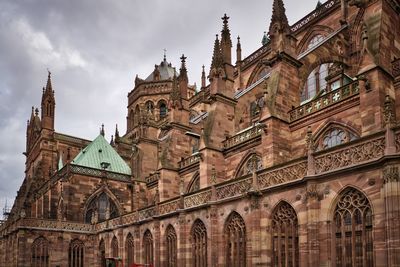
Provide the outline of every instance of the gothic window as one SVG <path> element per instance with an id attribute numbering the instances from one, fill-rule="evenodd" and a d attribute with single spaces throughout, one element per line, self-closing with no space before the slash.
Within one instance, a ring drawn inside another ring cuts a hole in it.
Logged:
<path id="1" fill-rule="evenodd" d="M 298 267 L 299 265 L 299 249 L 298 226 L 298 222 L 296 213 L 292 207 L 286 202 L 281 202 L 276 208 L 273 214 L 272 221 L 272 266 L 293 267 L 293 266 Z"/>
<path id="2" fill-rule="evenodd" d="M 146 109 L 147 113 L 152 114 L 154 113 L 154 105 L 152 101 L 147 101 L 146 104 Z"/>
<path id="3" fill-rule="evenodd" d="M 99 246 L 99 255 L 100 259 L 101 267 L 106 267 L 106 263 L 105 248 L 105 243 L 103 239 L 101 239 Z"/>
<path id="4" fill-rule="evenodd" d="M 227 266 L 242 267 L 246 266 L 246 227 L 244 222 L 241 216 L 235 212 L 229 216 L 226 223 L 224 235 L 226 240 L 226 252 Z"/>
<path id="5" fill-rule="evenodd" d="M 47 240 L 43 237 L 39 237 L 33 242 L 32 247 L 32 262 L 31 266 L 34 267 L 48 267 L 49 265 L 49 245 Z"/>
<path id="6" fill-rule="evenodd" d="M 126 246 L 125 244 L 127 259 L 127 266 L 131 266 L 134 262 L 134 241 L 133 236 L 129 233 L 126 239 Z"/>
<path id="7" fill-rule="evenodd" d="M 159 104 L 159 115 L 160 119 L 166 117 L 168 111 L 167 108 L 166 103 L 164 101 L 160 101 Z"/>
<path id="8" fill-rule="evenodd" d="M 119 255 L 119 247 L 117 238 L 114 236 L 111 243 L 112 257 L 117 258 Z"/>
<path id="9" fill-rule="evenodd" d="M 117 207 L 113 201 L 109 198 L 107 194 L 103 192 L 98 196 L 92 199 L 87 208 L 85 215 L 85 222 L 87 223 L 91 223 L 100 222 L 105 220 L 114 218 L 119 216 L 119 213 Z"/>
<path id="10" fill-rule="evenodd" d="M 335 261 L 337 267 L 348 266 L 352 266 L 356 267 L 360 266 L 374 266 L 373 261 L 373 250 L 372 227 L 372 213 L 370 203 L 363 193 L 353 188 L 352 188 L 345 191 L 341 196 L 336 206 L 334 214 L 335 248 L 336 257 Z"/>
<path id="11" fill-rule="evenodd" d="M 252 154 L 252 155 L 248 157 L 248 158 L 242 165 L 237 175 L 236 176 L 238 177 L 253 173 L 254 172 L 262 169 L 263 168 L 262 163 L 262 158 L 256 154 Z"/>
<path id="12" fill-rule="evenodd" d="M 192 257 L 193 267 L 206 267 L 207 265 L 207 232 L 206 228 L 204 224 L 201 220 L 197 219 L 194 223 L 192 227 L 191 233 L 191 237 Z"/>
<path id="13" fill-rule="evenodd" d="M 200 188 L 200 178 L 199 174 L 196 174 L 192 179 L 190 183 L 189 184 L 187 192 L 189 193 L 198 191 Z"/>
<path id="14" fill-rule="evenodd" d="M 317 151 L 327 149 L 347 142 L 352 141 L 358 138 L 355 134 L 341 127 L 333 127 L 326 131 L 318 143 Z"/>
<path id="15" fill-rule="evenodd" d="M 153 248 L 153 237 L 150 231 L 148 229 L 144 234 L 143 240 L 144 252 L 144 258 L 145 264 L 153 264 L 154 251 Z"/>
<path id="16" fill-rule="evenodd" d="M 324 36 L 323 36 L 319 34 L 317 35 L 316 35 L 310 40 L 308 44 L 307 49 L 311 49 L 315 47 L 321 42 L 324 40 Z"/>
<path id="17" fill-rule="evenodd" d="M 167 227 L 166 234 L 166 241 L 167 263 L 167 267 L 177 267 L 177 236 L 175 231 L 172 225 L 170 225 Z"/>
<path id="18" fill-rule="evenodd" d="M 309 75 L 303 89 L 301 93 L 301 102 L 304 102 L 310 100 L 316 96 L 316 95 L 325 90 L 326 90 L 327 84 L 326 77 L 327 79 L 328 74 L 328 70 L 330 63 L 324 63 L 326 64 L 322 64 L 313 70 Z"/>
<path id="19" fill-rule="evenodd" d="M 67 266 L 72 267 L 83 267 L 84 265 L 84 245 L 82 241 L 78 240 L 74 240 L 70 243 L 69 248 L 68 259 L 69 265 Z"/>

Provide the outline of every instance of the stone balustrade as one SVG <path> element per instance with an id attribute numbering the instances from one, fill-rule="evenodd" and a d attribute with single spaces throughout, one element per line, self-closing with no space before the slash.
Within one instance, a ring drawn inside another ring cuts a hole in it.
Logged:
<path id="1" fill-rule="evenodd" d="M 224 141 L 223 142 L 223 148 L 226 150 L 235 146 L 239 144 L 243 143 L 256 137 L 261 136 L 262 132 L 266 125 L 262 124 L 258 124 L 246 130 L 240 132 Z"/>
<path id="2" fill-rule="evenodd" d="M 325 108 L 333 105 L 351 97 L 359 93 L 359 85 L 358 81 L 353 81 L 355 82 L 350 83 L 335 90 L 329 92 L 294 109 L 289 112 L 290 121 L 292 122 L 319 111 Z"/>
<path id="3" fill-rule="evenodd" d="M 179 162 L 179 165 L 181 169 L 189 166 L 196 163 L 201 161 L 201 153 L 198 152 L 186 158 Z"/>

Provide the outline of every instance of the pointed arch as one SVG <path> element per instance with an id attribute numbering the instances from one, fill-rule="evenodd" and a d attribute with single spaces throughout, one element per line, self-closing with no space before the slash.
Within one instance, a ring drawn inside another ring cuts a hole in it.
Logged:
<path id="1" fill-rule="evenodd" d="M 355 127 L 357 126 L 352 126 L 350 122 L 344 123 L 346 122 L 329 120 L 318 128 L 313 137 L 314 142 L 316 151 L 317 151 L 333 147 L 340 144 L 349 142 L 359 138 L 360 136 L 360 131 Z"/>
<path id="2" fill-rule="evenodd" d="M 31 266 L 34 267 L 49 267 L 49 243 L 47 239 L 42 236 L 41 236 L 34 240 L 32 244 L 31 249 Z"/>
<path id="3" fill-rule="evenodd" d="M 346 266 L 374 266 L 373 247 L 373 239 L 372 235 L 373 231 L 373 214 L 370 202 L 364 193 L 353 187 L 346 187 L 337 197 L 335 208 L 333 214 L 333 225 L 334 247 L 333 249 L 335 262 L 337 267 Z"/>
<path id="4" fill-rule="evenodd" d="M 119 247 L 118 240 L 116 236 L 113 236 L 111 243 L 111 253 L 112 257 L 116 258 L 119 257 Z"/>
<path id="5" fill-rule="evenodd" d="M 247 88 L 257 81 L 264 77 L 271 69 L 263 63 L 261 62 L 263 61 L 259 61 L 253 70 L 247 82 L 246 87 Z"/>
<path id="6" fill-rule="evenodd" d="M 159 118 L 161 119 L 167 116 L 168 112 L 167 103 L 164 99 L 160 99 L 162 100 L 159 100 L 157 105 L 159 110 Z"/>
<path id="7" fill-rule="evenodd" d="M 197 191 L 200 189 L 200 176 L 198 171 L 196 171 L 188 185 L 187 189 L 187 193 L 189 193 Z"/>
<path id="8" fill-rule="evenodd" d="M 83 220 L 87 223 L 93 223 L 103 221 L 107 219 L 117 218 L 119 215 L 123 213 L 123 209 L 115 195 L 111 192 L 107 186 L 102 186 L 93 193 L 86 201 L 83 209 L 84 211 L 84 216 Z"/>
<path id="9" fill-rule="evenodd" d="M 126 257 L 127 266 L 131 266 L 134 262 L 134 239 L 131 233 L 128 233 L 125 243 Z"/>
<path id="10" fill-rule="evenodd" d="M 308 46 L 310 42 L 315 36 L 320 35 L 324 37 L 328 36 L 330 34 L 334 31 L 333 29 L 327 26 L 323 25 L 313 25 L 304 36 L 299 43 L 297 50 L 298 54 L 308 49 Z"/>
<path id="11" fill-rule="evenodd" d="M 285 201 L 281 201 L 274 209 L 272 215 L 272 232 L 271 230 L 272 238 L 271 237 L 272 245 L 271 244 L 272 251 L 272 266 L 284 266 L 286 267 L 299 266 L 299 251 L 298 218 L 296 213 L 293 207 L 289 203 Z"/>
<path id="12" fill-rule="evenodd" d="M 106 267 L 106 250 L 105 243 L 103 239 L 101 239 L 99 243 L 99 261 L 101 265 L 101 267 Z"/>
<path id="13" fill-rule="evenodd" d="M 177 236 L 176 232 L 174 228 L 171 224 L 169 224 L 166 229 L 165 237 L 166 239 L 166 251 L 167 267 L 177 267 Z"/>
<path id="14" fill-rule="evenodd" d="M 246 266 L 246 243 L 247 245 L 246 227 L 245 223 L 243 219 L 237 212 L 233 211 L 228 217 L 225 223 L 224 232 L 225 241 L 226 247 L 226 266 L 241 267 Z"/>
<path id="15" fill-rule="evenodd" d="M 154 254 L 153 237 L 149 229 L 147 229 L 144 234 L 143 237 L 144 258 L 144 263 L 147 264 L 153 264 L 154 260 Z"/>
<path id="16" fill-rule="evenodd" d="M 249 151 L 243 158 L 236 169 L 234 177 L 237 178 L 245 175 L 250 174 L 254 171 L 257 171 L 262 169 L 263 167 L 262 158 L 260 154 L 253 151 Z"/>
<path id="17" fill-rule="evenodd" d="M 81 240 L 77 239 L 75 239 L 71 241 L 69 246 L 68 259 L 69 267 L 84 267 L 84 255 L 85 249 L 84 244 Z"/>
<path id="18" fill-rule="evenodd" d="M 134 113 L 133 109 L 130 109 L 128 116 L 128 127 L 130 131 L 135 125 L 135 120 Z"/>
<path id="19" fill-rule="evenodd" d="M 206 267 L 207 265 L 207 230 L 204 224 L 200 219 L 196 219 L 193 224 L 191 230 L 191 234 L 190 238 L 192 246 L 192 266 L 195 267 Z"/>

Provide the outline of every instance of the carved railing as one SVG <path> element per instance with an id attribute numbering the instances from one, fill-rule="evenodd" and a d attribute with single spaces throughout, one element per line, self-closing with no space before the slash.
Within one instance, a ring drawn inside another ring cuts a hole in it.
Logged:
<path id="1" fill-rule="evenodd" d="M 146 184 L 149 185 L 157 183 L 160 178 L 160 173 L 158 172 L 156 172 L 151 174 L 145 178 Z"/>
<path id="2" fill-rule="evenodd" d="M 104 177 L 116 180 L 125 181 L 130 181 L 130 176 L 128 175 L 113 172 L 100 170 L 78 165 L 72 164 L 70 164 L 70 171 L 75 174 L 80 174 L 90 176 L 100 177 Z"/>
<path id="3" fill-rule="evenodd" d="M 198 152 L 186 158 L 179 162 L 179 165 L 181 169 L 196 163 L 201 161 L 201 153 Z"/>
<path id="4" fill-rule="evenodd" d="M 398 59 L 392 63 L 392 73 L 394 77 L 400 76 L 400 59 Z"/>
<path id="5" fill-rule="evenodd" d="M 330 0 L 320 6 L 293 25 L 292 24 L 291 29 L 292 33 L 295 33 L 303 29 L 308 24 L 314 21 L 319 18 L 323 17 L 324 14 L 337 7 L 340 5 L 340 0 Z"/>
<path id="6" fill-rule="evenodd" d="M 139 210 L 138 215 L 138 220 L 140 221 L 145 220 L 151 218 L 156 215 L 156 210 L 155 206 L 154 206 L 141 210 Z"/>
<path id="7" fill-rule="evenodd" d="M 314 113 L 319 111 L 327 107 L 335 104 L 355 95 L 359 94 L 359 85 L 357 80 L 351 83 L 329 92 L 309 102 L 294 109 L 289 112 L 290 121 L 294 121 Z"/>
<path id="8" fill-rule="evenodd" d="M 208 191 L 203 191 L 198 193 L 189 195 L 184 197 L 184 208 L 189 208 L 205 204 L 211 200 L 211 190 L 206 190 Z"/>
<path id="9" fill-rule="evenodd" d="M 179 199 L 170 200 L 166 202 L 162 203 L 160 203 L 158 209 L 159 207 L 159 215 L 163 215 L 171 213 L 177 211 L 180 207 L 180 199 L 178 198 Z"/>
<path id="10" fill-rule="evenodd" d="M 237 180 L 221 186 L 217 186 L 216 188 L 216 192 L 217 198 L 218 200 L 232 197 L 244 194 L 248 192 L 251 189 L 252 185 L 252 177 L 244 179 L 238 180 Z"/>
<path id="11" fill-rule="evenodd" d="M 382 136 L 377 138 L 360 143 L 356 141 L 356 144 L 350 146 L 348 145 L 345 147 L 319 154 L 318 152 L 315 157 L 315 163 L 316 173 L 321 173 L 331 171 L 365 162 L 382 157 L 384 155 L 385 145 L 385 137 Z"/>
<path id="12" fill-rule="evenodd" d="M 244 70 L 247 68 L 254 62 L 270 50 L 270 46 L 267 44 L 266 44 L 255 51 L 243 60 L 242 65 L 242 70 Z"/>
<path id="13" fill-rule="evenodd" d="M 276 168 L 274 167 L 260 172 L 257 177 L 258 181 L 258 186 L 262 189 L 296 180 L 302 179 L 306 175 L 307 171 L 307 161 L 303 161 L 295 163 L 286 166 Z"/>
<path id="14" fill-rule="evenodd" d="M 60 230 L 64 230 L 78 232 L 90 232 L 93 230 L 93 226 L 90 224 L 71 222 L 67 222 L 54 220 L 50 220 L 33 218 L 26 218 L 21 220 L 17 223 L 18 227 L 38 228 L 47 230 L 49 229 Z"/>
<path id="15" fill-rule="evenodd" d="M 224 141 L 223 142 L 223 146 L 225 150 L 245 142 L 258 136 L 261 136 L 262 132 L 266 125 L 262 124 L 257 124 L 249 129 L 241 132 L 231 137 Z"/>

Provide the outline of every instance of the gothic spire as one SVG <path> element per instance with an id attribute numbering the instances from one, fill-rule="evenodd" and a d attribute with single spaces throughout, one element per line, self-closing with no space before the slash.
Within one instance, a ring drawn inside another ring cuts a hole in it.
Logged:
<path id="1" fill-rule="evenodd" d="M 241 55 L 241 49 L 240 36 L 238 36 L 237 39 L 236 55 L 236 61 L 239 62 L 242 60 Z"/>
<path id="2" fill-rule="evenodd" d="M 202 69 L 201 82 L 201 88 L 204 88 L 206 85 L 206 80 L 205 71 L 205 67 L 206 66 L 202 65 Z"/>
<path id="3" fill-rule="evenodd" d="M 285 13 L 285 9 L 284 7 L 283 0 L 274 0 L 273 4 L 271 21 L 269 29 L 269 36 L 273 36 L 276 30 L 279 30 L 281 32 L 287 32 L 287 34 L 290 30 L 288 21 L 287 17 Z M 274 27 L 278 26 L 278 28 Z"/>
<path id="4" fill-rule="evenodd" d="M 119 135 L 118 124 L 116 124 L 115 133 L 115 140 L 117 141 L 118 140 L 120 136 Z"/>
<path id="5" fill-rule="evenodd" d="M 187 56 L 186 58 L 183 53 L 181 57 L 180 56 L 181 61 L 180 74 L 180 79 L 184 78 L 185 79 L 187 80 L 187 75 L 186 60 Z"/>
<path id="6" fill-rule="evenodd" d="M 51 93 L 53 92 L 52 88 L 51 77 L 51 73 L 48 69 L 48 77 L 46 86 L 45 93 Z"/>
<path id="7" fill-rule="evenodd" d="M 220 43 L 218 37 L 218 33 L 216 36 L 216 39 L 214 43 L 214 47 L 212 59 L 211 66 L 211 70 L 214 69 L 222 68 L 223 66 L 223 59 L 221 50 L 220 45 Z"/>
<path id="8" fill-rule="evenodd" d="M 223 59 L 224 63 L 228 63 L 231 64 L 231 49 L 232 45 L 231 36 L 228 24 L 229 17 L 225 14 L 224 15 L 221 19 L 223 20 L 223 28 L 221 32 L 221 41 L 220 46 L 221 44 L 221 50 L 223 57 Z"/>

